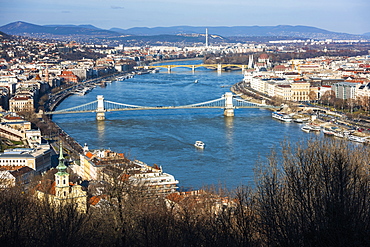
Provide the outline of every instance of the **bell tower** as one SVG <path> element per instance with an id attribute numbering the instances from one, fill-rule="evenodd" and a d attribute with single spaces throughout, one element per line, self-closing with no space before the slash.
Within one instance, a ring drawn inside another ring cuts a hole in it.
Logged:
<path id="1" fill-rule="evenodd" d="M 65 199 L 68 197 L 69 193 L 69 175 L 66 171 L 67 168 L 64 163 L 64 160 L 62 148 L 62 142 L 60 145 L 59 159 L 59 163 L 57 167 L 58 171 L 55 175 L 55 180 L 56 184 L 55 189 L 56 194 L 56 198 L 61 199 Z"/>

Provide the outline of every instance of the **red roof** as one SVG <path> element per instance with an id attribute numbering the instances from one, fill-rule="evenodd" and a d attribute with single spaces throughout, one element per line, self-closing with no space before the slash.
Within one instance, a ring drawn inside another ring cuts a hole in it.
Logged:
<path id="1" fill-rule="evenodd" d="M 86 155 L 90 160 L 94 155 L 90 152 L 87 152 Z"/>
<path id="2" fill-rule="evenodd" d="M 262 59 L 268 59 L 269 58 L 267 54 L 263 53 L 264 54 L 261 54 L 259 58 Z"/>

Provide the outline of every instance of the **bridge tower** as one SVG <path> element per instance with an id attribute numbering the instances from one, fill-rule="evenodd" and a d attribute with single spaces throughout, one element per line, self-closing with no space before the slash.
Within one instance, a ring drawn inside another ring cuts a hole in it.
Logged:
<path id="1" fill-rule="evenodd" d="M 233 105 L 233 96 L 231 92 L 226 92 L 224 96 L 225 97 L 225 101 L 224 116 L 229 116 L 227 117 L 231 116 L 230 117 L 234 116 L 234 109 L 235 107 Z"/>
<path id="2" fill-rule="evenodd" d="M 98 103 L 96 111 L 96 119 L 99 120 L 105 120 L 105 112 L 104 103 L 104 99 L 103 95 L 98 95 L 97 97 Z"/>

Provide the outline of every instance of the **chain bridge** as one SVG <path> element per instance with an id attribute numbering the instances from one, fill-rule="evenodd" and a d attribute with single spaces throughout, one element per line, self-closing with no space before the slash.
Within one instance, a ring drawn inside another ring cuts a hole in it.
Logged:
<path id="1" fill-rule="evenodd" d="M 170 73 L 173 68 L 191 68 L 194 72 L 196 68 L 205 67 L 203 68 L 214 69 L 218 69 L 216 70 L 220 72 L 224 69 L 241 69 L 243 73 L 243 71 L 249 67 L 247 65 L 235 64 L 206 64 L 186 65 L 180 65 L 173 64 L 169 65 L 157 65 L 139 66 L 135 67 L 138 69 L 148 69 L 163 68 L 168 70 Z"/>
<path id="2" fill-rule="evenodd" d="M 98 95 L 96 100 L 92 102 L 77 106 L 65 109 L 55 111 L 45 112 L 46 115 L 80 113 L 95 112 L 97 120 L 105 120 L 105 112 L 121 111 L 136 110 L 161 110 L 172 109 L 170 110 L 179 109 L 190 109 L 213 108 L 224 109 L 224 116 L 234 116 L 234 109 L 243 108 L 278 108 L 270 105 L 263 104 L 253 103 L 237 97 L 230 92 L 227 92 L 220 98 L 204 102 L 187 105 L 177 106 L 142 106 L 120 103 L 109 101 L 104 99 L 103 95 Z"/>

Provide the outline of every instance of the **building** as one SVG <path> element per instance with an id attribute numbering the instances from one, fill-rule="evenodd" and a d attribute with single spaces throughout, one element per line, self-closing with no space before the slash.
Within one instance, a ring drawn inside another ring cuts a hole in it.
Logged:
<path id="1" fill-rule="evenodd" d="M 80 165 L 73 165 L 72 169 L 76 173 L 84 180 L 106 181 L 106 182 L 110 183 L 115 179 L 120 178 L 127 178 L 131 184 L 139 186 L 144 186 L 150 194 L 165 195 L 176 191 L 179 181 L 175 180 L 174 176 L 163 172 L 162 168 L 155 165 L 152 167 L 138 160 L 132 161 L 128 159 L 121 153 L 112 152 L 111 150 L 95 150 L 89 151 L 85 144 L 84 153 L 80 155 Z"/>
<path id="2" fill-rule="evenodd" d="M 59 77 L 64 79 L 66 81 L 64 82 L 71 83 L 77 83 L 78 81 L 78 77 L 71 71 L 62 71 L 61 75 L 59 75 Z"/>
<path id="3" fill-rule="evenodd" d="M 356 98 L 358 99 L 367 98 L 365 97 L 370 98 L 370 83 L 365 83 L 367 84 L 359 84 L 357 85 L 356 94 Z"/>
<path id="4" fill-rule="evenodd" d="M 34 111 L 34 100 L 31 96 L 25 95 L 16 95 L 9 100 L 9 111 L 12 112 L 30 111 Z"/>
<path id="5" fill-rule="evenodd" d="M 342 82 L 340 83 L 336 83 L 332 85 L 332 89 L 335 93 L 336 98 L 343 99 L 355 99 L 356 97 L 356 90 L 358 86 L 358 83 Z"/>
<path id="6" fill-rule="evenodd" d="M 55 181 L 50 181 L 46 180 L 42 181 L 36 186 L 35 195 L 37 199 L 43 200 L 47 200 L 51 204 L 56 206 L 60 206 L 68 204 L 75 204 L 77 209 L 81 212 L 87 212 L 87 192 L 82 190 L 82 186 L 74 184 L 69 181 L 69 173 L 67 172 L 67 168 L 64 163 L 64 159 L 62 151 L 62 147 L 60 145 L 59 163 L 57 167 L 58 171 L 55 175 Z"/>
<path id="7" fill-rule="evenodd" d="M 25 167 L 21 167 L 16 169 L 17 170 L 8 170 L 4 167 L 2 170 L 0 167 L 0 188 L 6 188 L 13 187 L 17 185 L 23 185 L 29 183 L 31 179 L 34 175 L 34 170 L 26 166 Z"/>
<path id="8" fill-rule="evenodd" d="M 0 168 L 3 167 L 3 168 L 7 167 L 8 170 L 15 170 L 21 167 L 25 166 L 31 168 L 38 173 L 48 170 L 51 166 L 51 150 L 49 146 L 43 147 L 33 149 L 29 148 L 22 148 L 10 150 L 5 150 L 4 153 L 0 153 Z"/>
<path id="9" fill-rule="evenodd" d="M 302 80 L 295 80 L 295 81 L 291 83 L 291 100 L 294 101 L 309 101 L 310 85 L 310 83 Z"/>

